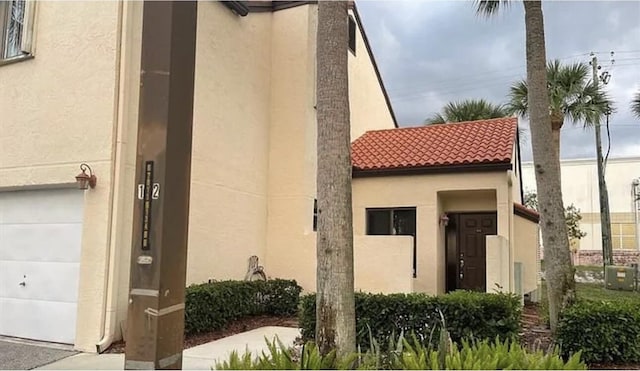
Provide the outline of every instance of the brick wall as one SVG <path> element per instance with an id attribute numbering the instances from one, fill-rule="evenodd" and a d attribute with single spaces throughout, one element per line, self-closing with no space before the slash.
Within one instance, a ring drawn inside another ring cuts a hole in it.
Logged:
<path id="1" fill-rule="evenodd" d="M 602 265 L 602 251 L 596 250 L 578 250 L 575 255 L 574 260 L 574 264 L 579 265 Z M 634 250 L 614 250 L 613 255 L 614 265 L 618 265 L 627 266 L 633 263 L 640 263 L 640 251 Z"/>

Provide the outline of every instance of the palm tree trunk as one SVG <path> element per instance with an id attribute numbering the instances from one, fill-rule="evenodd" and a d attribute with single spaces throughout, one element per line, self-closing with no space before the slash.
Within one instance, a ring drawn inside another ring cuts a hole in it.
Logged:
<path id="1" fill-rule="evenodd" d="M 555 153 L 555 155 L 558 159 L 559 162 L 560 160 L 560 149 L 561 131 L 560 129 L 556 129 L 552 128 L 553 149 Z M 561 170 L 558 174 L 560 182 L 561 184 Z"/>
<path id="2" fill-rule="evenodd" d="M 544 249 L 550 321 L 552 333 L 556 331 L 560 310 L 572 301 L 575 291 L 575 287 L 563 207 L 560 177 L 559 155 L 554 146 L 555 140 L 552 132 L 547 85 L 544 25 L 541 0 L 536 0 L 523 1 L 525 11 L 527 78 L 529 86 L 528 93 L 532 148 L 538 196 L 541 227 Z"/>
<path id="3" fill-rule="evenodd" d="M 551 127 L 553 140 L 554 150 L 559 162 L 561 157 L 561 148 L 560 150 L 561 142 L 561 130 L 563 126 L 564 120 L 564 116 L 560 112 L 553 110 L 550 115 L 551 121 Z M 561 180 L 561 171 L 560 173 L 560 182 Z"/>
<path id="4" fill-rule="evenodd" d="M 316 341 L 322 354 L 326 354 L 333 349 L 341 356 L 355 351 L 355 316 L 351 173 L 350 140 L 350 122 L 348 72 L 348 24 L 347 1 L 318 1 L 317 59 L 317 122 L 318 126 L 317 139 L 317 188 L 318 210 L 317 253 Z"/>

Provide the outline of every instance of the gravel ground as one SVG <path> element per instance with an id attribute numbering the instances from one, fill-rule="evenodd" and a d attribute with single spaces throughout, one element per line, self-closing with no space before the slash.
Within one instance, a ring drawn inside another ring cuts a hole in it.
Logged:
<path id="1" fill-rule="evenodd" d="M 69 356 L 78 353 L 74 351 L 58 349 L 42 346 L 26 344 L 15 342 L 8 340 L 0 340 L 0 370 L 7 370 L 11 369 L 16 370 L 27 370 L 42 366 Z"/>

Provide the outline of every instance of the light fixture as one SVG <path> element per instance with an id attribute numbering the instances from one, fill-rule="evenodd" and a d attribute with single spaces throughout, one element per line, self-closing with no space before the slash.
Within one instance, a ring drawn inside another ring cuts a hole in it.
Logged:
<path id="1" fill-rule="evenodd" d="M 90 186 L 92 189 L 96 187 L 97 179 L 89 165 L 83 163 L 79 166 L 82 172 L 76 176 L 76 180 L 78 188 L 82 190 L 87 190 Z M 86 173 L 87 169 L 89 172 L 89 174 Z"/>
<path id="2" fill-rule="evenodd" d="M 448 227 L 449 219 L 448 214 L 444 213 L 440 216 L 440 224 L 446 227 L 447 225 Z"/>

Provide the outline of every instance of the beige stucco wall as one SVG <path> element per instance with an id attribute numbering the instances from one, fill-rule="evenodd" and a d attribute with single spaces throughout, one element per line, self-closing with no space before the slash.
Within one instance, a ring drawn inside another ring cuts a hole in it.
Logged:
<path id="1" fill-rule="evenodd" d="M 537 254 L 538 244 L 538 224 L 535 223 L 518 215 L 514 215 L 514 231 L 515 238 L 513 243 L 514 251 L 514 261 L 523 263 L 523 276 L 522 283 L 523 293 L 527 293 L 537 289 L 538 273 L 539 266 Z"/>
<path id="2" fill-rule="evenodd" d="M 314 100 L 315 94 L 314 71 L 315 67 L 315 6 L 301 6 L 273 13 L 272 47 L 271 95 L 271 114 L 269 160 L 267 247 L 264 267 L 267 274 L 273 277 L 296 278 L 304 288 L 315 287 L 315 275 L 296 274 L 297 269 L 302 270 L 310 263 L 310 257 L 315 257 L 315 234 L 312 227 L 313 201 L 315 197 L 316 135 Z M 315 274 L 315 262 L 311 270 Z"/>
<path id="3" fill-rule="evenodd" d="M 369 130 L 380 129 L 388 129 L 394 127 L 393 118 L 386 103 L 383 91 L 377 78 L 372 61 L 367 51 L 366 46 L 359 27 L 356 21 L 356 27 L 358 27 L 356 34 L 356 54 L 348 50 L 349 60 L 350 109 L 351 117 L 351 137 L 354 140 Z M 353 11 L 349 12 L 353 17 Z"/>
<path id="4" fill-rule="evenodd" d="M 354 284 L 357 291 L 380 293 L 403 293 L 413 292 L 412 264 L 413 238 L 409 236 L 369 236 L 355 235 L 354 240 Z M 302 236 L 292 237 L 290 244 L 294 247 L 289 256 L 284 258 L 286 264 L 278 265 L 277 275 L 273 277 L 274 265 L 270 264 L 270 270 L 266 273 L 273 278 L 281 277 L 293 278 L 304 288 L 305 292 L 314 292 L 316 288 L 316 264 L 315 233 Z"/>
<path id="5" fill-rule="evenodd" d="M 253 14 L 251 18 L 240 18 L 218 2 L 205 2 L 198 5 L 198 18 L 194 107 L 190 217 L 187 276 L 187 284 L 204 282 L 209 279 L 242 279 L 246 273 L 248 257 L 252 255 L 264 256 L 266 234 L 268 158 L 271 83 L 271 13 Z M 142 13 L 142 2 L 126 2 L 129 17 L 125 33 L 128 37 L 122 47 L 126 52 L 126 81 L 123 85 L 123 120 L 126 127 L 123 142 L 125 161 L 123 168 L 123 189 L 134 190 L 135 176 Z M 124 251 L 118 256 L 117 323 L 119 329 L 126 319 L 134 192 L 123 192 L 118 239 Z"/>
<path id="6" fill-rule="evenodd" d="M 310 277 L 298 273 L 297 267 L 305 265 L 309 251 L 315 253 L 316 234 L 313 230 L 313 203 L 316 193 L 316 119 L 315 102 L 317 5 L 307 5 L 280 11 L 273 13 L 271 92 L 271 124 L 270 128 L 267 247 L 265 265 L 266 273 L 274 277 L 296 278 L 305 289 L 310 290 L 315 287 L 315 264 L 313 268 L 314 276 Z M 358 31 L 355 57 L 349 50 L 349 74 L 352 140 L 367 130 L 394 127 L 391 115 L 386 105 L 369 56 L 366 52 L 362 37 Z"/>
<path id="7" fill-rule="evenodd" d="M 583 217 L 579 228 L 588 234 L 581 239 L 579 245 L 581 250 L 602 250 L 601 233 L 597 168 L 596 159 L 569 159 L 561 161 L 562 185 L 563 202 L 565 206 L 572 204 L 579 209 Z M 634 215 L 636 208 L 633 201 L 632 184 L 635 179 L 640 179 L 640 157 L 630 157 L 612 158 L 608 159 L 605 176 L 608 190 L 609 204 L 612 216 L 612 223 L 615 223 L 613 215 L 620 215 L 620 222 L 637 224 L 635 247 L 640 250 L 640 223 L 636 220 Z M 525 191 L 536 191 L 534 168 L 533 162 L 526 162 L 522 164 L 523 170 L 523 184 Z"/>
<path id="8" fill-rule="evenodd" d="M 315 92 L 315 38 L 317 5 L 301 6 L 272 13 L 255 13 L 240 18 L 218 2 L 199 3 L 197 44 L 188 271 L 187 283 L 226 278 L 243 278 L 250 255 L 257 254 L 271 277 L 296 278 L 290 271 L 292 264 L 315 252 L 315 234 L 312 230 L 312 208 L 315 195 L 316 129 L 314 102 Z M 113 327 L 117 339 L 126 317 L 135 175 L 142 15 L 142 2 L 38 2 L 35 35 L 35 59 L 0 67 L 0 81 L 10 89 L 0 89 L 0 191 L 34 185 L 57 185 L 73 182 L 81 162 L 89 163 L 98 177 L 98 188 L 87 191 L 83 232 L 76 348 L 93 352 L 106 327 Z M 355 132 L 393 126 L 359 33 L 357 55 L 350 57 L 351 91 L 366 91 L 366 95 L 353 92 L 352 111 Z M 315 287 L 315 273 L 301 280 L 304 287 Z M 304 252 L 296 256 L 298 247 Z"/>
<path id="9" fill-rule="evenodd" d="M 219 2 L 204 2 L 198 4 L 198 23 L 195 86 L 193 146 L 188 266 L 188 283 L 201 282 L 211 278 L 241 279 L 245 276 L 249 255 L 264 256 L 267 221 L 267 195 L 270 105 L 271 63 L 271 14 L 265 13 L 239 17 Z"/>
<path id="10" fill-rule="evenodd" d="M 80 172 L 79 163 L 86 162 L 91 166 L 98 178 L 97 188 L 85 192 L 85 197 L 77 323 L 76 348 L 86 350 L 95 350 L 95 341 L 100 336 L 104 295 L 104 279 L 107 267 L 107 247 L 109 243 L 110 201 L 112 195 L 114 131 L 114 102 L 117 72 L 119 4 L 115 2 L 37 2 L 34 35 L 34 59 L 0 67 L 0 79 L 3 87 L 0 92 L 0 187 L 51 186 L 75 182 L 74 177 Z"/>
<path id="11" fill-rule="evenodd" d="M 413 292 L 412 266 L 413 262 L 413 237 L 409 236 L 354 236 L 354 263 L 355 289 L 358 291 L 376 293 L 408 293 Z"/>
<path id="12" fill-rule="evenodd" d="M 353 182 L 354 230 L 355 235 L 364 235 L 366 231 L 366 209 L 373 207 L 416 207 L 417 215 L 417 277 L 414 282 L 414 291 L 436 294 L 445 292 L 444 226 L 439 223 L 441 213 L 447 211 L 497 211 L 497 234 L 508 238 L 509 232 L 510 209 L 506 205 L 511 191 L 505 179 L 505 172 L 486 172 L 484 173 L 470 173 L 356 178 Z M 464 201 L 457 201 L 455 195 L 460 196 L 469 191 L 476 197 L 467 196 Z"/>
<path id="13" fill-rule="evenodd" d="M 509 292 L 510 281 L 509 272 L 510 251 L 509 242 L 505 237 L 497 235 L 499 236 L 486 236 L 486 292 Z"/>

